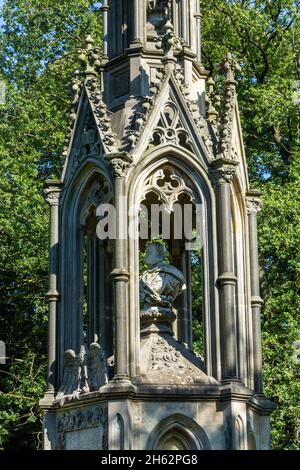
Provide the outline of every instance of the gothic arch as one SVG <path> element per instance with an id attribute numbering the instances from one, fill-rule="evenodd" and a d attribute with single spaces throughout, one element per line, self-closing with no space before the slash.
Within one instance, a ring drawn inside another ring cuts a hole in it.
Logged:
<path id="1" fill-rule="evenodd" d="M 85 223 L 89 214 L 89 209 L 93 207 L 94 213 L 101 200 L 101 192 L 104 188 L 104 198 L 107 202 L 113 198 L 111 178 L 104 163 L 95 159 L 89 159 L 77 172 L 68 186 L 62 199 L 61 226 L 61 248 L 60 253 L 61 275 L 61 285 L 60 289 L 62 293 L 60 308 L 64 315 L 59 315 L 60 329 L 63 333 L 63 339 L 59 344 L 59 371 L 62 375 L 64 350 L 71 349 L 78 351 L 83 341 L 83 334 L 81 326 L 83 322 L 82 304 L 83 286 L 83 251 L 85 232 Z"/>
<path id="2" fill-rule="evenodd" d="M 236 418 L 235 423 L 235 434 L 236 438 L 235 447 L 236 450 L 246 450 L 246 434 L 244 421 L 240 415 L 239 414 Z"/>
<path id="3" fill-rule="evenodd" d="M 164 419 L 156 425 L 150 434 L 147 443 L 146 450 L 173 450 L 168 448 L 168 446 L 174 444 L 180 447 L 174 450 L 211 450 L 211 445 L 207 436 L 203 429 L 191 418 L 180 414 L 174 414 Z"/>
<path id="4" fill-rule="evenodd" d="M 211 339 L 219 335 L 219 315 L 217 297 L 217 289 L 209 289 L 210 285 L 215 285 L 217 272 L 216 240 L 215 211 L 215 194 L 211 183 L 200 162 L 187 153 L 173 146 L 155 149 L 139 162 L 130 176 L 128 199 L 129 207 L 138 206 L 144 183 L 151 174 L 165 165 L 170 165 L 189 178 L 192 177 L 197 203 L 202 203 L 204 207 L 204 224 L 206 236 L 204 241 L 203 264 L 205 266 L 203 295 L 204 301 L 205 358 L 206 372 L 217 379 L 221 377 L 220 364 L 219 358 L 221 353 L 216 342 Z M 138 366 L 139 358 L 139 307 L 138 274 L 130 279 L 130 312 L 135 313 L 135 318 L 130 318 L 130 346 L 132 350 L 132 357 L 136 357 L 134 363 Z M 135 214 L 130 216 L 130 223 L 136 226 L 135 239 L 129 241 L 129 272 L 139 273 L 139 263 L 138 256 L 139 250 L 137 236 L 137 223 L 133 222 L 137 214 L 135 210 Z M 131 364 L 133 374 L 139 374 L 133 363 Z"/>

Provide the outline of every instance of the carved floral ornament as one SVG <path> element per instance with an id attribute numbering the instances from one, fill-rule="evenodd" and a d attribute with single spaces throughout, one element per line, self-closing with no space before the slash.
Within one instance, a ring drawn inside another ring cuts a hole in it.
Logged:
<path id="1" fill-rule="evenodd" d="M 224 183 L 230 184 L 232 181 L 237 172 L 237 165 L 229 164 L 223 164 L 223 165 L 212 169 L 212 174 L 215 180 L 217 185 L 226 184 Z M 216 159 L 215 162 L 217 161 Z"/>
<path id="2" fill-rule="evenodd" d="M 261 211 L 262 207 L 262 203 L 260 199 L 256 197 L 249 197 L 247 198 L 246 199 L 246 207 L 248 215 L 255 214 L 259 213 Z"/>
<path id="3" fill-rule="evenodd" d="M 58 206 L 60 203 L 60 197 L 62 190 L 60 186 L 56 184 L 54 185 L 49 184 L 44 190 L 44 195 L 45 193 L 47 203 L 51 206 Z"/>
<path id="4" fill-rule="evenodd" d="M 165 166 L 154 173 L 146 180 L 143 193 L 141 199 L 141 201 L 146 199 L 147 194 L 151 193 L 155 193 L 162 204 L 164 204 L 165 208 L 168 212 L 172 212 L 174 204 L 179 201 L 180 196 L 187 195 L 190 199 L 190 203 L 195 203 L 194 191 L 188 186 L 180 173 L 170 166 Z"/>

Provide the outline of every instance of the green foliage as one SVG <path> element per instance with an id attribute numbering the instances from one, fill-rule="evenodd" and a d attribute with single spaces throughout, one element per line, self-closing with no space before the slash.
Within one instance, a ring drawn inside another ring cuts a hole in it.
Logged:
<path id="1" fill-rule="evenodd" d="M 100 12 L 93 1 L 39 0 L 5 0 L 3 11 L 3 25 L 0 31 L 0 79 L 6 82 L 6 103 L 0 106 L 0 302 L 0 339 L 6 342 L 8 363 L 0 368 L 0 448 L 39 448 L 41 426 L 37 404 L 45 388 L 47 333 L 47 310 L 44 297 L 47 290 L 48 266 L 48 209 L 43 197 L 44 180 L 54 174 L 58 175 L 61 170 L 61 153 L 67 128 L 70 104 L 66 89 L 77 66 L 77 49 L 82 46 L 86 35 L 92 32 L 96 40 L 100 38 Z"/>
<path id="2" fill-rule="evenodd" d="M 238 78 L 239 101 L 252 187 L 262 189 L 264 207 L 259 219 L 259 238 L 262 265 L 265 273 L 262 279 L 265 302 L 263 313 L 263 342 L 265 393 L 278 404 L 278 410 L 272 415 L 272 429 L 273 447 L 279 449 L 300 449 L 300 416 L 299 397 L 300 387 L 299 366 L 293 362 L 293 342 L 300 339 L 299 307 L 300 303 L 299 279 L 300 261 L 299 243 L 300 239 L 300 198 L 299 187 L 300 171 L 299 112 L 300 68 L 300 30 L 299 1 L 287 0 L 258 1 L 244 0 L 208 0 L 202 2 L 203 28 L 203 62 L 218 76 L 217 65 L 229 50 L 242 62 L 242 73 Z"/>

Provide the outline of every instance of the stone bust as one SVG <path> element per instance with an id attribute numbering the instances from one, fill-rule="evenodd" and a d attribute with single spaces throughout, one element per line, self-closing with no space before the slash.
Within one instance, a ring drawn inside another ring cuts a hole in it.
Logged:
<path id="1" fill-rule="evenodd" d="M 184 276 L 179 269 L 169 264 L 164 263 L 164 255 L 165 251 L 163 245 L 158 242 L 153 242 L 146 247 L 145 260 L 148 268 L 140 277 L 140 300 L 143 312 L 155 311 L 166 314 L 172 314 L 173 303 L 178 296 L 186 289 Z"/>

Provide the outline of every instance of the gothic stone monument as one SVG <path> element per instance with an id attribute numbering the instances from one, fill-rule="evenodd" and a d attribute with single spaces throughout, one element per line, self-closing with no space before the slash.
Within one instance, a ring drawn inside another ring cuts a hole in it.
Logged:
<path id="1" fill-rule="evenodd" d="M 235 73 L 238 66 L 229 54 L 222 67 L 225 75 L 222 98 L 217 96 L 213 80 L 201 65 L 200 0 L 144 1 L 112 0 L 102 2 L 103 18 L 103 50 L 101 54 L 89 36 L 79 56 L 84 72 L 73 80 L 73 105 L 61 179 L 48 181 L 46 191 L 51 212 L 48 358 L 48 389 L 40 404 L 44 414 L 44 449 L 145 449 L 186 450 L 209 449 L 268 449 L 270 445 L 269 417 L 274 405 L 263 396 L 260 321 L 261 300 L 259 289 L 257 235 L 257 214 L 260 206 L 259 193 L 250 190 L 237 101 Z M 151 242 L 152 236 L 139 237 L 139 220 L 142 204 L 147 210 L 157 204 L 169 216 L 172 229 L 169 236 L 162 234 L 162 225 L 158 224 L 157 242 Z M 192 208 L 190 235 L 178 236 L 182 224 L 175 223 L 176 212 L 188 205 Z M 112 206 L 115 216 L 114 236 L 101 236 L 99 224 Z M 201 228 L 201 243 L 193 248 L 199 224 Z"/>

